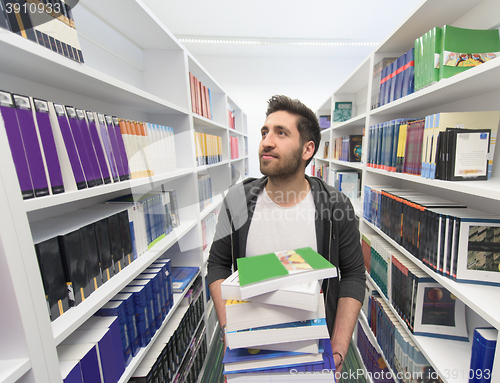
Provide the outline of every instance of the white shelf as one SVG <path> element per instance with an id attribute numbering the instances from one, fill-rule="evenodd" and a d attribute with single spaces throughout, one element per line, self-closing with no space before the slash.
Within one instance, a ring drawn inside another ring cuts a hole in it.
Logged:
<path id="1" fill-rule="evenodd" d="M 409 331 L 405 322 L 400 317 L 392 306 L 388 301 L 376 283 L 372 279 L 368 273 L 366 273 L 367 278 L 377 290 L 382 298 L 410 337 L 445 383 L 468 383 L 468 375 L 459 376 L 455 379 L 451 378 L 446 379 L 447 376 L 451 376 L 451 371 L 468 371 L 470 363 L 471 351 L 472 345 L 468 342 L 463 342 L 437 338 L 420 336 L 415 336 Z"/>
<path id="2" fill-rule="evenodd" d="M 233 163 L 244 160 L 248 158 L 248 156 L 243 156 L 245 157 L 240 157 L 235 159 L 231 159 L 230 162 Z"/>
<path id="3" fill-rule="evenodd" d="M 188 291 L 190 287 L 196 278 L 199 274 L 199 271 L 196 276 L 192 279 L 190 283 L 182 293 L 174 293 L 174 305 L 163 322 L 160 328 L 156 332 L 146 347 L 142 347 L 126 368 L 124 372 L 118 382 L 119 383 L 125 383 L 129 381 L 133 374 L 144 358 L 147 354 L 149 350 L 161 333 L 169 323 L 170 318 L 171 318 L 178 308 L 180 303 Z M 180 321 L 176 324 L 172 323 L 176 329 Z M 190 306 L 186 306 L 186 310 Z"/>
<path id="4" fill-rule="evenodd" d="M 374 346 L 376 350 L 382 357 L 385 363 L 395 382 L 397 383 L 396 375 L 393 371 L 388 362 L 386 357 L 381 349 L 380 345 L 378 343 L 376 338 L 368 324 L 367 319 L 363 311 L 360 311 L 359 319 L 358 323 L 362 326 L 363 330 L 370 341 Z M 362 359 L 358 349 L 356 347 L 360 360 L 364 363 L 363 359 Z M 372 380 L 367 378 L 367 382 Z"/>
<path id="5" fill-rule="evenodd" d="M 356 216 L 362 218 L 363 212 L 363 202 L 361 198 L 359 198 L 355 200 L 352 199 L 350 200 L 355 212 Z"/>
<path id="6" fill-rule="evenodd" d="M 495 327 L 500 329 L 500 305 L 493 304 L 491 303 L 500 301 L 500 287 L 487 286 L 474 284 L 458 283 L 442 276 L 436 273 L 429 268 L 405 249 L 394 241 L 381 230 L 363 218 L 363 222 L 371 228 L 381 236 L 400 252 L 405 255 L 408 259 L 418 266 L 431 277 L 456 296 L 464 303 Z"/>
<path id="7" fill-rule="evenodd" d="M 77 63 L 13 33 L 0 29 L 0 36 L 0 65 L 3 73 L 29 80 L 65 91 L 74 93 L 105 102 L 112 100 L 123 107 L 128 107 L 148 113 L 171 114 L 183 114 L 188 115 L 188 110 L 160 98 L 91 68 L 83 64 Z"/>
<path id="8" fill-rule="evenodd" d="M 203 220 L 210 213 L 221 205 L 223 201 L 222 195 L 218 194 L 212 198 L 212 201 L 209 206 L 208 206 L 201 211 L 200 215 L 200 219 Z"/>
<path id="9" fill-rule="evenodd" d="M 350 119 L 346 121 L 333 126 L 332 127 L 331 129 L 334 130 L 340 129 L 351 128 L 357 126 L 365 126 L 366 117 L 366 113 L 363 113 Z"/>
<path id="10" fill-rule="evenodd" d="M 0 360 L 0 383 L 15 383 L 19 379 L 26 373 L 31 369 L 31 364 L 29 358 L 23 359 L 16 359 Z"/>
<path id="11" fill-rule="evenodd" d="M 205 171 L 208 169 L 212 168 L 229 164 L 230 161 L 229 160 L 225 160 L 220 162 L 208 165 L 197 166 L 195 169 L 196 172 L 200 172 Z"/>
<path id="12" fill-rule="evenodd" d="M 203 128 L 209 128 L 213 129 L 214 128 L 232 131 L 234 130 L 228 128 L 224 125 L 193 112 L 192 114 L 194 123 L 195 129 L 202 127 Z"/>
<path id="13" fill-rule="evenodd" d="M 173 35 L 163 25 L 143 3 L 141 0 L 124 2 L 121 0 L 107 0 L 103 2 L 100 0 L 84 0 L 80 3 L 99 15 L 106 15 L 106 22 L 123 35 L 140 47 L 146 49 L 174 49 L 181 50 L 182 46 Z M 152 38 L 152 36 L 161 36 L 161 38 Z"/>
<path id="14" fill-rule="evenodd" d="M 394 178 L 412 182 L 431 186 L 436 188 L 454 191 L 490 199 L 500 201 L 500 179 L 493 178 L 486 181 L 448 181 L 428 179 L 419 176 L 407 174 L 386 171 L 385 170 L 368 167 L 365 169 L 369 172 L 375 173 Z"/>
<path id="15" fill-rule="evenodd" d="M 52 328 L 55 344 L 59 344 L 98 310 L 107 302 L 124 288 L 125 286 L 142 272 L 153 262 L 196 225 L 196 221 L 192 220 L 182 224 L 180 227 L 176 228 L 167 236 L 161 240 L 145 253 L 135 260 L 128 266 L 92 293 L 87 299 L 77 306 L 71 308 L 57 319 L 52 322 Z"/>
<path id="16" fill-rule="evenodd" d="M 365 59 L 352 73 L 347 79 L 334 93 L 334 99 L 336 95 L 349 94 L 354 94 L 358 92 L 364 88 L 368 86 L 368 79 L 371 73 L 370 68 L 370 55 L 365 58 Z M 333 101 L 343 101 L 339 98 Z M 333 103 L 333 107 L 335 106 Z"/>
<path id="17" fill-rule="evenodd" d="M 364 164 L 360 162 L 351 162 L 339 160 L 331 159 L 329 161 L 334 164 L 342 165 L 343 166 L 352 168 L 356 169 L 361 170 L 364 168 Z"/>
<path id="18" fill-rule="evenodd" d="M 162 183 L 191 174 L 193 172 L 193 168 L 183 168 L 172 172 L 160 175 L 138 179 L 130 180 L 74 191 L 70 191 L 59 194 L 36 198 L 23 201 L 23 205 L 25 206 L 26 212 L 34 211 L 46 208 L 79 201 L 89 198 L 100 196 L 119 191 L 123 191 L 147 185 L 153 185 Z"/>

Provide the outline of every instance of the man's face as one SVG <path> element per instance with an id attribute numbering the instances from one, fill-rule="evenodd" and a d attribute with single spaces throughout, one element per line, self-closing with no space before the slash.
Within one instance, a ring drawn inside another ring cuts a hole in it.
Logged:
<path id="1" fill-rule="evenodd" d="M 298 117 L 285 111 L 277 111 L 268 116 L 261 130 L 261 141 L 259 147 L 259 152 L 260 170 L 262 174 L 272 177 L 286 177 L 297 173 L 301 168 L 303 149 L 301 142 L 300 135 L 297 127 Z"/>

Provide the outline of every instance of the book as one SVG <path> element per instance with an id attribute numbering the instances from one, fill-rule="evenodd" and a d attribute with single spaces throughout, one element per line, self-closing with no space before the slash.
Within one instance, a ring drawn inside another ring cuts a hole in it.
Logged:
<path id="1" fill-rule="evenodd" d="M 38 237 L 35 232 L 33 240 L 41 274 L 50 317 L 52 321 L 60 316 L 69 309 L 70 306 L 66 281 L 58 241 L 56 237 L 46 238 L 42 235 Z"/>
<path id="2" fill-rule="evenodd" d="M 381 83 L 382 79 L 382 73 L 383 69 L 397 59 L 395 58 L 384 58 L 374 65 L 373 72 L 373 76 L 371 102 L 371 109 L 374 109 L 380 106 L 380 95 L 383 91 Z"/>
<path id="3" fill-rule="evenodd" d="M 289 352 L 312 353 L 319 353 L 319 339 L 309 339 L 311 340 L 288 342 L 272 344 L 265 344 L 253 346 L 253 348 L 261 350 L 278 351 Z"/>
<path id="4" fill-rule="evenodd" d="M 65 189 L 58 156 L 55 142 L 49 115 L 49 109 L 47 101 L 36 99 L 32 99 L 34 118 L 36 125 L 38 135 L 40 139 L 40 145 L 43 149 L 42 154 L 45 168 L 47 172 L 47 178 L 50 183 L 50 190 L 51 194 L 56 194 L 63 193 Z"/>
<path id="5" fill-rule="evenodd" d="M 237 262 L 239 273 L 239 279 L 242 299 L 245 300 L 257 295 L 277 290 L 277 289 L 310 282 L 321 279 L 337 277 L 337 268 L 319 254 L 310 248 L 302 248 L 300 249 L 284 251 L 277 253 L 272 253 L 238 259 Z"/>
<path id="6" fill-rule="evenodd" d="M 474 331 L 471 354 L 470 370 L 473 376 L 469 376 L 469 383 L 483 383 L 490 382 L 493 366 L 498 334 L 498 330 L 494 328 L 486 328 L 476 327 Z"/>
<path id="7" fill-rule="evenodd" d="M 184 290 L 190 283 L 195 275 L 198 273 L 199 269 L 198 267 L 173 267 L 171 275 L 172 275 L 172 288 L 174 293 L 182 293 Z"/>
<path id="8" fill-rule="evenodd" d="M 11 94 L 6 92 L 0 91 L 0 107 L 1 117 L 0 122 L 1 128 L 5 129 L 14 164 L 16 171 L 23 200 L 26 199 L 34 198 L 35 196 L 27 159 L 15 108 L 14 102 Z"/>
<path id="9" fill-rule="evenodd" d="M 252 328 L 272 325 L 290 322 L 309 320 L 326 317 L 325 311 L 323 294 L 320 293 L 318 307 L 316 311 L 310 311 L 273 305 L 262 303 L 237 300 L 226 300 L 227 331 L 232 331 L 243 330 L 247 328 Z"/>
<path id="10" fill-rule="evenodd" d="M 88 382 L 103 383 L 99 367 L 99 361 L 96 346 L 95 344 L 87 343 L 82 344 L 60 345 L 57 348 L 58 358 L 60 362 L 67 361 L 79 361 L 81 367 L 83 382 Z"/>
<path id="11" fill-rule="evenodd" d="M 252 348 L 258 345 L 265 344 L 273 344 L 299 341 L 315 339 L 329 339 L 329 334 L 325 318 L 311 320 L 285 323 L 276 325 L 259 327 L 226 332 L 226 343 L 229 348 Z"/>
<path id="12" fill-rule="evenodd" d="M 320 342 L 321 345 L 318 353 L 301 353 L 293 352 L 273 351 L 254 349 L 241 348 L 232 350 L 227 347 L 223 361 L 225 374 L 231 374 L 259 370 L 259 371 L 282 367 L 295 367 L 307 364 L 323 363 L 324 343 L 330 341 L 327 339 Z"/>
<path id="13" fill-rule="evenodd" d="M 445 288 L 436 282 L 419 282 L 416 297 L 416 305 L 414 327 L 413 334 L 418 335 L 469 342 L 465 320 L 465 305 Z"/>
<path id="14" fill-rule="evenodd" d="M 69 361 L 62 361 L 58 364 L 60 365 L 61 377 L 64 383 L 84 383 L 83 380 L 81 366 L 79 360 L 73 360 Z M 0 0 L 0 7 L 2 3 Z"/>
<path id="15" fill-rule="evenodd" d="M 267 293 L 255 296 L 248 299 L 252 302 L 281 306 L 312 311 L 316 311 L 318 306 L 318 300 L 321 287 L 321 283 L 315 280 L 311 282 L 289 287 L 283 288 Z M 221 289 L 222 299 L 242 300 L 240 290 L 239 278 L 237 270 L 221 284 Z"/>
<path id="16" fill-rule="evenodd" d="M 104 184 L 108 184 L 112 182 L 112 180 L 107 161 L 104 152 L 99 134 L 97 128 L 96 121 L 94 115 L 91 111 L 85 111 L 84 116 L 86 119 L 88 131 L 89 131 L 91 140 L 97 159 L 97 164 L 103 179 Z M 82 124 L 85 125 L 83 122 L 82 120 Z"/>
<path id="17" fill-rule="evenodd" d="M 320 129 L 323 130 L 329 128 L 331 125 L 331 115 L 320 115 L 319 117 L 319 121 Z"/>
<path id="18" fill-rule="evenodd" d="M 335 365 L 330 342 L 324 342 L 324 351 L 322 355 L 322 363 L 290 367 L 275 368 L 270 370 L 263 370 L 240 373 L 226 375 L 227 382 L 243 383 L 266 382 L 270 383 L 275 382 L 284 382 L 307 383 L 314 381 L 331 382 L 335 380 L 334 376 L 335 372 Z"/>
<path id="19" fill-rule="evenodd" d="M 49 195 L 49 189 L 40 147 L 35 125 L 31 103 L 28 97 L 15 94 L 11 94 L 13 98 L 22 139 L 30 175 L 32 181 L 35 197 L 39 197 Z"/>
<path id="20" fill-rule="evenodd" d="M 100 376 L 103 383 L 113 383 L 117 382 L 119 378 L 116 374 L 115 359 L 123 360 L 123 356 L 119 348 L 120 354 L 115 356 L 115 349 L 113 343 L 113 338 L 109 328 L 100 328 L 98 329 L 94 329 L 76 330 L 63 341 L 62 340 L 61 345 L 68 345 L 91 344 L 95 346 L 97 354 Z"/>
<path id="21" fill-rule="evenodd" d="M 335 107 L 333 113 L 333 123 L 336 124 L 349 120 L 352 116 L 352 102 L 335 102 Z"/>
<path id="22" fill-rule="evenodd" d="M 440 64 L 439 79 L 447 78 L 488 61 L 500 55 L 500 41 L 498 29 L 487 30 L 460 28 L 449 25 L 445 25 L 442 30 L 442 45 L 440 53 Z"/>

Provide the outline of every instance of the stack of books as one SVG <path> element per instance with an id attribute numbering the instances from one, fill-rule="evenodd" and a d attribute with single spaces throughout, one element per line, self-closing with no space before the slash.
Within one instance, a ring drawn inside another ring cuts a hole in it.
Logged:
<path id="1" fill-rule="evenodd" d="M 321 279 L 337 277 L 337 269 L 310 247 L 238 259 L 238 270 L 225 281 L 221 285 L 222 298 L 227 300 L 226 305 L 227 330 L 226 337 L 226 350 L 224 358 L 224 371 L 228 382 L 250 382 L 282 380 L 295 382 L 332 381 L 335 369 L 327 325 L 323 295 L 320 291 Z"/>

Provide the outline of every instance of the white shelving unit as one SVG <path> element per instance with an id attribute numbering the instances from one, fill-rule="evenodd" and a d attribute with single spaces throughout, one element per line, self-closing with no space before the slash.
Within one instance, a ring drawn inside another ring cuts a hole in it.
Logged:
<path id="1" fill-rule="evenodd" d="M 353 116 L 350 120 L 322 131 L 322 142 L 316 163 L 326 163 L 335 169 L 355 168 L 361 175 L 361 194 L 365 185 L 391 185 L 395 187 L 412 189 L 436 196 L 441 196 L 479 210 L 500 214 L 500 156 L 497 149 L 494 161 L 492 178 L 487 181 L 471 181 L 455 182 L 425 179 L 418 176 L 390 172 L 366 166 L 367 142 L 370 126 L 397 118 L 422 118 L 428 115 L 441 112 L 500 110 L 500 60 L 494 60 L 434 84 L 389 104 L 370 111 L 372 88 L 379 85 L 372 83 L 372 67 L 384 57 L 398 57 L 409 50 L 414 44 L 414 40 L 436 26 L 451 25 L 459 27 L 481 29 L 498 28 L 498 19 L 494 16 L 500 12 L 500 2 L 491 0 L 423 0 L 416 8 L 358 67 L 318 110 L 317 115 L 332 115 L 335 101 L 353 101 Z M 376 227 L 362 218 L 362 207 L 363 195 L 360 201 L 352 201 L 360 221 L 360 231 L 378 234 L 468 306 L 466 311 L 470 341 L 475 325 L 490 325 L 500 330 L 500 310 L 495 303 L 500 297 L 500 287 L 457 283 L 433 272 L 420 261 Z M 471 352 L 471 342 L 458 342 L 410 335 L 445 383 L 465 382 L 469 368 Z M 364 134 L 362 163 L 354 165 L 329 159 L 321 159 L 324 142 L 348 134 Z M 500 381 L 500 352 L 498 346 L 491 381 Z M 457 371 L 459 376 L 454 378 L 453 369 Z"/>
<path id="2" fill-rule="evenodd" d="M 173 266 L 198 266 L 203 279 L 203 292 L 207 289 L 204 282 L 206 261 L 201 242 L 201 220 L 220 205 L 229 186 L 243 179 L 247 165 L 247 119 L 245 114 L 203 67 L 168 30 L 142 0 L 83 0 L 72 10 L 86 64 L 79 64 L 8 31 L 0 29 L 0 89 L 123 118 L 169 126 L 174 128 L 177 170 L 168 173 L 23 201 L 5 131 L 0 131 L 0 207 L 3 213 L 0 222 L 0 284 L 3 314 L 0 321 L 0 383 L 30 383 L 39 382 L 62 383 L 56 347 L 118 292 L 160 256 L 171 258 Z M 163 186 L 176 190 L 181 225 L 93 293 L 83 302 L 52 322 L 49 318 L 39 268 L 31 237 L 30 224 L 106 201 L 128 193 L 143 194 Z M 222 137 L 223 161 L 217 164 L 196 167 L 194 132 L 210 133 Z M 190 71 L 212 91 L 213 121 L 192 112 L 189 78 Z M 200 211 L 197 174 L 211 174 L 213 197 L 213 204 Z M 149 349 L 144 347 L 128 366 L 120 381 L 126 383 Z M 229 136 L 240 137 L 240 158 L 230 160 Z M 235 109 L 236 128 L 230 130 L 227 109 L 228 102 Z M 174 314 L 183 296 L 177 293 L 174 297 L 175 304 L 162 326 L 168 326 L 170 317 Z M 209 308 L 211 300 L 204 305 Z"/>

